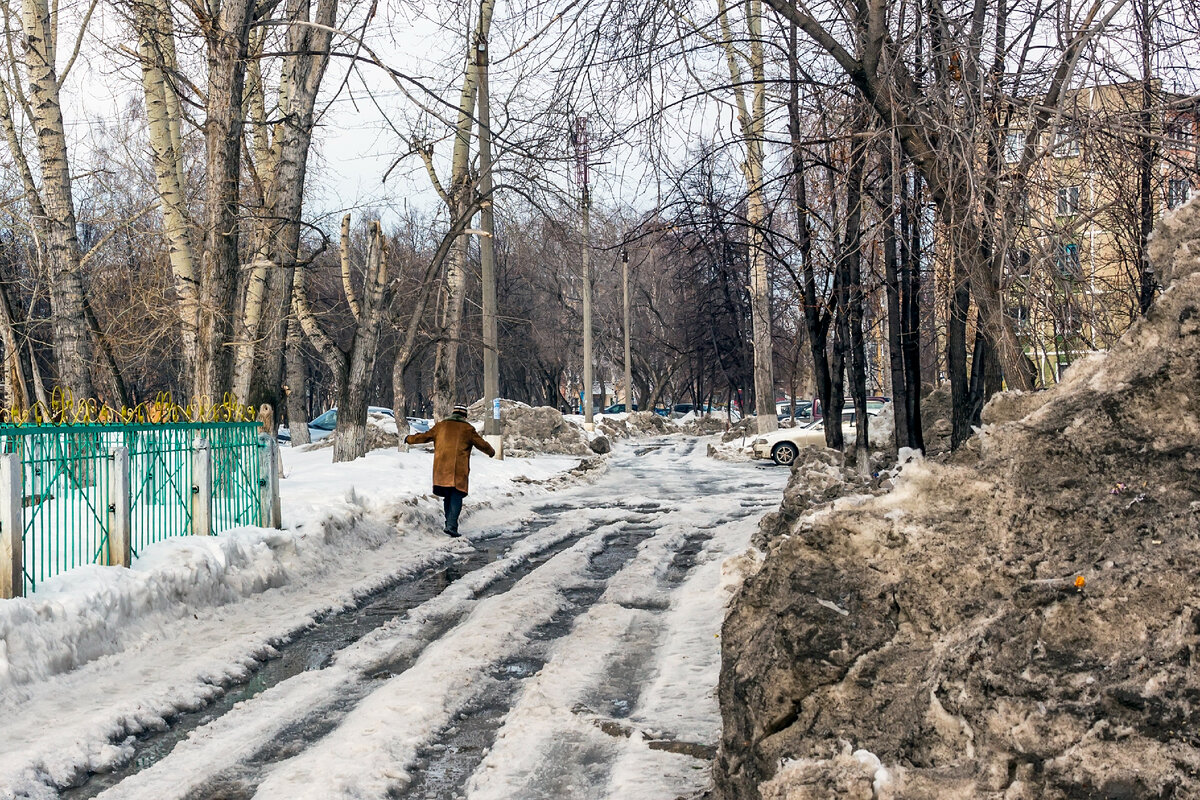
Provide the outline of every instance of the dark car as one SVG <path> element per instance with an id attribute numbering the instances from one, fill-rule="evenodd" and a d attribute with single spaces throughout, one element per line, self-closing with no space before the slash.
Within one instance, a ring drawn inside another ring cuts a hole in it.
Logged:
<path id="1" fill-rule="evenodd" d="M 609 406 L 603 410 L 603 414 L 609 414 L 624 413 L 626 409 L 625 403 L 618 403 Z M 634 411 L 638 411 L 638 406 L 636 403 L 632 406 Z"/>
<path id="2" fill-rule="evenodd" d="M 795 418 L 798 420 L 810 420 L 812 416 L 812 401 L 795 401 Z M 779 412 L 778 417 L 780 421 L 793 418 L 790 408 L 790 404 L 782 403 L 778 405 Z"/>

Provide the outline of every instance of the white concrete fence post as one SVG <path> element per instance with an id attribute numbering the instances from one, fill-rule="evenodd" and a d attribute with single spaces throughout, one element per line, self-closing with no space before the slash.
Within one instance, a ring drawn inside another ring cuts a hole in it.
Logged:
<path id="1" fill-rule="evenodd" d="M 277 529 L 281 527 L 281 507 L 279 495 L 279 465 L 280 461 L 278 443 L 273 436 L 265 433 L 260 435 L 260 527 Z"/>
<path id="2" fill-rule="evenodd" d="M 206 536 L 212 534 L 212 463 L 211 450 L 208 440 L 204 438 L 197 438 L 193 445 L 192 496 L 191 534 Z"/>
<path id="3" fill-rule="evenodd" d="M 128 447 L 114 447 L 110 452 L 111 466 L 109 478 L 109 488 L 108 565 L 129 567 L 131 563 L 131 505 L 130 458 Z"/>
<path id="4" fill-rule="evenodd" d="M 20 456 L 14 453 L 0 454 L 0 600 L 23 596 L 23 557 L 22 544 L 23 526 L 22 471 Z"/>

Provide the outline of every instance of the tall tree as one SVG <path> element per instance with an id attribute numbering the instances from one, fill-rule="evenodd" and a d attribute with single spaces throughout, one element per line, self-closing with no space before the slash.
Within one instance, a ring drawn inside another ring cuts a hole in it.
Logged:
<path id="1" fill-rule="evenodd" d="M 60 100 L 61 83 L 73 64 L 77 46 L 60 75 L 56 66 L 58 26 L 47 0 L 23 0 L 21 10 L 21 47 L 27 82 L 24 91 L 15 68 L 0 90 L 0 120 L 31 211 L 33 231 L 49 291 L 51 311 L 51 332 L 58 383 L 78 400 L 93 397 L 91 332 L 85 314 L 81 256 L 67 145 Z M 40 182 L 38 186 L 18 132 L 20 121 L 14 117 L 12 103 L 15 99 L 34 131 Z M 6 3 L 4 7 L 6 21 L 12 16 Z M 5 25 L 10 42 L 15 33 Z"/>
<path id="2" fill-rule="evenodd" d="M 749 51 L 746 57 L 750 74 L 748 80 L 744 77 L 726 0 L 716 0 L 728 70 L 745 152 L 742 168 L 747 190 L 746 220 L 750 233 L 750 284 L 753 332 L 755 405 L 758 433 L 764 433 L 778 429 L 776 409 L 770 298 L 771 294 L 765 238 L 767 228 L 764 163 L 767 88 L 765 74 L 762 0 L 747 0 L 745 7 Z M 752 96 L 747 100 L 747 88 Z"/>

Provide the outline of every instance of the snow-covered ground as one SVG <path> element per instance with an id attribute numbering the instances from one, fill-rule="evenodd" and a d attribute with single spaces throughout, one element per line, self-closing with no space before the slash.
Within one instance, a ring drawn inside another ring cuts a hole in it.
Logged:
<path id="1" fill-rule="evenodd" d="M 284 531 L 244 530 L 209 539 L 178 539 L 149 548 L 133 570 L 89 567 L 49 584 L 31 598 L 0 603 L 0 720 L 0 797 L 49 797 L 91 773 L 120 767 L 122 779 L 101 797 L 377 797 L 453 784 L 451 797 L 672 797 L 703 784 L 719 725 L 715 697 L 722 605 L 721 561 L 745 548 L 758 516 L 776 504 L 787 473 L 706 460 L 703 442 L 675 437 L 622 444 L 603 468 L 562 479 L 578 458 L 475 459 L 464 527 L 475 541 L 448 541 L 440 531 L 440 502 L 427 498 L 430 454 L 380 451 L 352 464 L 331 466 L 329 451 L 285 451 Z M 449 575 L 445 587 L 293 675 L 203 719 L 168 753 L 145 756 L 146 731 L 169 727 L 186 711 L 205 708 L 281 652 L 305 646 L 305 632 L 382 586 L 413 580 L 441 566 Z M 456 742 L 468 733 L 488 741 L 474 756 Z"/>

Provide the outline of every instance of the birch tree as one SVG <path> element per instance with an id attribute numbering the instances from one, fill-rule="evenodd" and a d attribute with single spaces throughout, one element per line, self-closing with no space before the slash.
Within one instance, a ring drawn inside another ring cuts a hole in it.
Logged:
<path id="1" fill-rule="evenodd" d="M 12 28 L 12 9 L 6 2 L 3 7 L 10 53 L 14 37 L 19 39 L 25 75 L 24 85 L 14 63 L 0 90 L 0 121 L 31 212 L 31 229 L 36 239 L 41 270 L 46 277 L 51 309 L 51 331 L 58 384 L 80 400 L 92 397 L 94 392 L 90 370 L 92 363 L 92 344 L 84 307 L 84 295 L 71 175 L 60 98 L 61 83 L 69 71 L 79 47 L 77 43 L 60 75 L 56 63 L 58 29 L 47 0 L 22 0 L 19 33 Z M 21 134 L 25 123 L 32 126 L 40 185 L 36 182 Z M 22 116 L 14 116 L 14 100 Z"/>
<path id="2" fill-rule="evenodd" d="M 254 169 L 264 190 L 261 232 L 242 311 L 233 386 L 234 397 L 251 399 L 251 376 L 257 374 L 257 399 L 279 404 L 287 333 L 289 301 L 298 256 L 308 161 L 316 118 L 316 100 L 328 65 L 338 6 L 337 0 L 318 0 L 314 14 L 309 0 L 289 0 L 283 23 L 287 25 L 286 46 L 278 90 L 269 147 L 265 133 L 267 117 L 262 101 L 264 95 L 261 69 L 254 69 L 253 102 L 257 105 L 251 117 L 256 120 Z"/>
<path id="3" fill-rule="evenodd" d="M 378 220 L 368 225 L 368 242 L 362 296 L 357 298 L 348 281 L 343 285 L 352 308 L 353 324 L 349 347 L 343 350 L 321 323 L 309 304 L 304 282 L 305 270 L 301 266 L 294 271 L 293 307 L 301 328 L 334 375 L 338 402 L 338 419 L 334 442 L 334 462 L 350 461 L 367 453 L 366 431 L 368 399 L 367 390 L 378 349 L 380 334 L 390 300 L 389 283 L 387 278 L 385 243 Z M 340 254 L 343 264 L 349 265 L 351 256 L 350 214 L 342 219 Z M 306 424 L 304 419 L 291 420 L 292 427 Z"/>
<path id="4" fill-rule="evenodd" d="M 132 20 L 138 36 L 138 52 L 145 103 L 147 130 L 163 221 L 163 237 L 166 243 L 176 297 L 175 309 L 179 320 L 181 355 L 185 375 L 192 376 L 196 370 L 199 320 L 199 288 L 195 269 L 194 227 L 188 211 L 182 131 L 182 112 L 177 86 L 179 68 L 176 52 L 173 14 L 167 0 L 136 0 L 132 5 Z"/>
<path id="5" fill-rule="evenodd" d="M 730 82 L 730 87 L 735 99 L 738 121 L 745 150 L 745 158 L 741 166 L 747 189 L 746 221 L 750 238 L 750 288 L 753 334 L 755 399 L 758 433 L 764 433 L 778 429 L 776 409 L 770 298 L 771 294 L 765 240 L 767 204 L 764 195 L 764 150 L 766 138 L 766 87 L 762 18 L 762 0 L 747 0 L 745 21 L 749 52 L 742 55 L 736 46 L 726 0 L 718 0 L 717 6 Z M 742 59 L 747 62 L 750 75 L 747 81 L 741 66 Z"/>
<path id="6" fill-rule="evenodd" d="M 478 84 L 475 41 L 488 41 L 495 0 L 482 0 L 473 40 L 468 43 L 468 57 L 458 104 L 449 179 L 446 184 L 438 178 L 433 161 L 433 147 L 429 145 L 419 147 L 432 185 L 447 207 L 451 221 L 459 219 L 470 202 L 474 190 L 470 151 Z M 463 310 L 467 288 L 467 238 L 459 237 L 452 245 L 447 262 L 446 276 L 440 300 L 440 330 L 435 356 L 434 379 L 434 414 L 439 417 L 446 415 L 456 401 L 458 348 L 462 337 Z"/>

